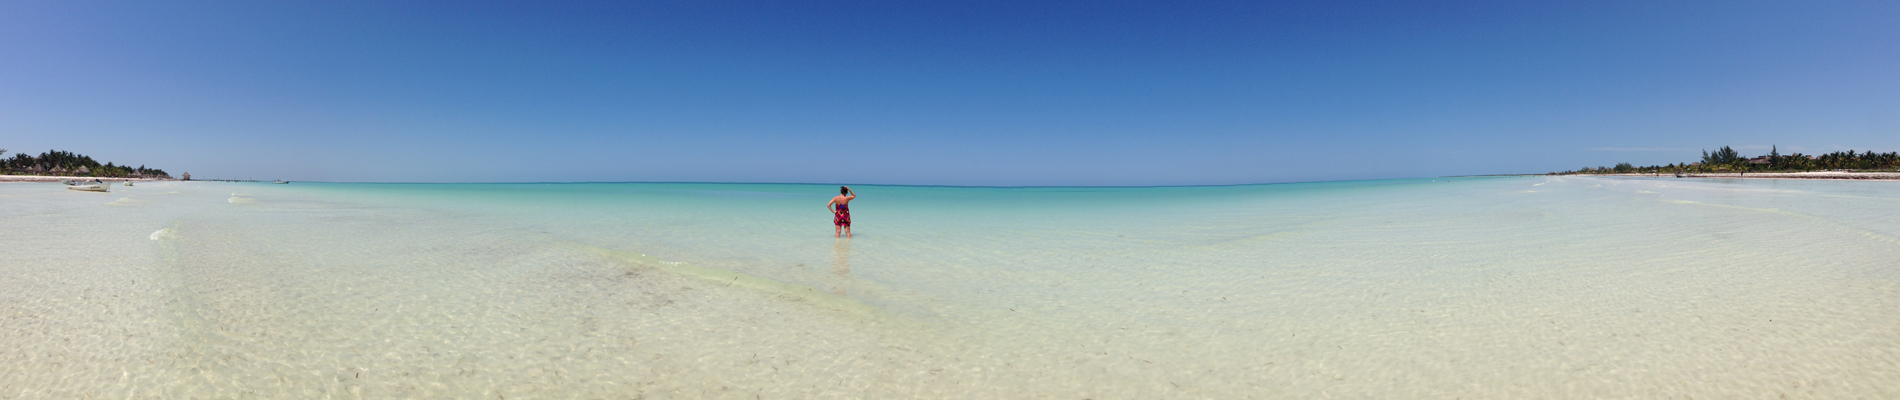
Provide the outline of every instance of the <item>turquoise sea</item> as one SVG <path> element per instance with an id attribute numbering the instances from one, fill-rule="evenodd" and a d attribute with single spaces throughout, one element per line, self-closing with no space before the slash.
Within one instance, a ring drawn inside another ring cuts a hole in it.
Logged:
<path id="1" fill-rule="evenodd" d="M 100 193 L 69 192 L 56 184 L 0 183 L 0 398 L 1328 398 L 1900 398 L 1900 182 L 1558 177 L 1500 177 L 1160 188 L 1007 188 L 854 186 L 855 239 L 834 239 L 825 203 L 838 189 L 833 185 L 598 183 L 564 184 L 395 184 L 151 182 Z"/>

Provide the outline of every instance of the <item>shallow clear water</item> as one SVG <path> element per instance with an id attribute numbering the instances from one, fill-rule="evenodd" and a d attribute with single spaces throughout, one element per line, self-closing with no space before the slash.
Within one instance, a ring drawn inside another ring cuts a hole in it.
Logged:
<path id="1" fill-rule="evenodd" d="M 824 205 L 834 186 L 723 184 L 324 184 L 148 183 L 103 194 L 65 191 L 55 184 L 0 184 L 0 398 L 160 397 L 367 398 L 416 397 L 885 398 L 1740 397 L 1894 398 L 1900 389 L 1900 182 L 1518 177 L 1164 188 L 1015 188 L 857 187 L 855 239 L 835 240 Z"/>

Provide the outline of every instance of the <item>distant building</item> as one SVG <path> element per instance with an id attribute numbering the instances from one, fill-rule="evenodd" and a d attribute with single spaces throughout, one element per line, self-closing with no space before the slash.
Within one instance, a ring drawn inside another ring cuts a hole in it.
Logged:
<path id="1" fill-rule="evenodd" d="M 191 180 L 191 175 L 187 172 L 183 173 L 182 174 L 182 180 L 186 180 L 187 181 Z"/>
<path id="2" fill-rule="evenodd" d="M 1750 164 L 1763 165 L 1771 164 L 1772 162 L 1768 156 L 1761 156 L 1746 161 Z"/>

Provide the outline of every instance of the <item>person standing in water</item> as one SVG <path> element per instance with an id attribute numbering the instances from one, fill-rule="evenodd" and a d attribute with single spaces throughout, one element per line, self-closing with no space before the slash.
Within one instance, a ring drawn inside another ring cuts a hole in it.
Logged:
<path id="1" fill-rule="evenodd" d="M 855 199 L 855 193 L 846 186 L 841 186 L 840 191 L 840 195 L 834 197 L 827 205 L 827 209 L 834 214 L 835 237 L 842 237 L 847 238 L 851 237 L 851 219 L 848 206 L 849 202 Z"/>

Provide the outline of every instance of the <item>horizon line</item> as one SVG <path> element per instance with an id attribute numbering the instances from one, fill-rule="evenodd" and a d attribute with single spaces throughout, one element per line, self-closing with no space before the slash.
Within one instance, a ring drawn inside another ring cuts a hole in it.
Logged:
<path id="1" fill-rule="evenodd" d="M 1256 183 L 1160 185 L 1023 185 L 1013 186 L 989 185 L 892 184 L 888 183 L 855 183 L 862 186 L 971 188 L 1159 188 L 1252 186 L 1319 183 L 1354 182 L 1451 178 L 1471 178 L 1525 176 L 1541 176 L 1545 173 L 1531 173 L 1529 174 L 1500 174 L 1399 178 L 1356 179 L 1319 181 L 1260 182 Z M 828 186 L 832 185 L 847 186 L 852 184 L 836 183 L 792 182 L 724 182 L 702 181 L 577 181 L 491 182 L 355 182 L 321 181 L 286 181 L 293 183 L 299 182 L 335 184 L 546 184 L 711 184 L 738 185 L 797 185 Z M 190 181 L 172 180 L 176 182 L 211 182 L 222 181 L 234 183 L 244 182 L 271 183 L 263 180 L 209 179 L 195 179 Z"/>

